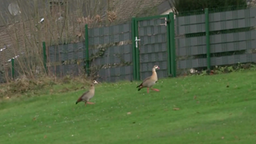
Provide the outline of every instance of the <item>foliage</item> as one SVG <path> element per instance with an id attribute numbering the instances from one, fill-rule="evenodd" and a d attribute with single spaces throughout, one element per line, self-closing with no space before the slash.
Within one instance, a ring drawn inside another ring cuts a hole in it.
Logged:
<path id="1" fill-rule="evenodd" d="M 174 0 L 173 4 L 177 12 L 181 13 L 184 12 L 192 11 L 199 10 L 203 10 L 205 8 L 213 9 L 226 7 L 245 7 L 247 3 L 246 4 L 246 0 Z"/>
<path id="2" fill-rule="evenodd" d="M 242 71 L 250 69 L 251 70 L 256 70 L 256 66 L 255 63 L 238 63 L 236 64 L 232 65 L 220 66 L 216 66 L 211 68 L 213 69 L 209 71 L 207 70 L 198 71 L 195 73 L 192 74 L 208 75 L 211 74 L 211 75 L 215 74 L 219 74 L 228 73 Z"/>

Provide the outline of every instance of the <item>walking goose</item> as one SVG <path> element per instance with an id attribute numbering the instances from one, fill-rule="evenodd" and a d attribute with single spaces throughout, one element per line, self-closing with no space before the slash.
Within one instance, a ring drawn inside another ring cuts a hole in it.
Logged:
<path id="1" fill-rule="evenodd" d="M 85 107 L 86 105 L 87 104 L 95 104 L 91 102 L 88 101 L 94 96 L 95 92 L 95 88 L 94 85 L 99 83 L 95 80 L 94 79 L 93 83 L 92 83 L 90 88 L 88 92 L 87 90 L 86 92 L 81 95 L 83 96 L 80 96 L 78 100 L 77 99 L 76 104 L 82 101 L 85 102 Z"/>
<path id="2" fill-rule="evenodd" d="M 154 65 L 153 69 L 152 67 L 152 75 L 149 77 L 148 77 L 145 79 L 144 80 L 141 84 L 137 86 L 139 92 L 142 88 L 147 87 L 147 93 L 149 93 L 149 88 L 152 90 L 156 91 L 160 91 L 157 89 L 153 89 L 152 86 L 156 83 L 158 79 L 156 71 L 156 69 L 160 69 L 157 65 Z"/>

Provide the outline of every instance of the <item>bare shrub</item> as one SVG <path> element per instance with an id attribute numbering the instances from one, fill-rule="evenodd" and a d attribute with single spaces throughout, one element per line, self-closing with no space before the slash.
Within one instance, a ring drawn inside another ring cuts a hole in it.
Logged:
<path id="1" fill-rule="evenodd" d="M 35 79 L 41 75 L 45 75 L 45 71 L 43 65 L 43 59 L 42 42 L 46 42 L 46 46 L 70 43 L 75 43 L 84 40 L 84 27 L 86 23 L 90 27 L 100 26 L 112 22 L 116 19 L 116 14 L 113 10 L 109 13 L 106 6 L 107 2 L 102 0 L 78 0 L 74 1 L 62 0 L 42 0 L 26 1 L 16 0 L 13 2 L 19 5 L 20 11 L 16 16 L 9 15 L 8 20 L 9 23 L 5 23 L 5 28 L 3 33 L 8 40 L 10 46 L 2 52 L 1 59 L 2 65 L 10 65 L 10 63 L 5 63 L 12 58 L 15 58 L 15 73 L 16 77 L 19 75 L 25 75 L 31 79 Z M 6 71 L 5 78 L 7 82 L 11 78 L 10 72 L 10 68 Z M 4 57 L 7 53 L 8 56 Z M 107 16 L 104 14 L 107 13 Z"/>

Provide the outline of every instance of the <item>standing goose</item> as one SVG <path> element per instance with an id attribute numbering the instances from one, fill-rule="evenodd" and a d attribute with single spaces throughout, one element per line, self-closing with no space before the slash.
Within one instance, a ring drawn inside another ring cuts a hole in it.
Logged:
<path id="1" fill-rule="evenodd" d="M 147 87 L 147 91 L 149 94 L 149 88 L 152 90 L 156 91 L 160 91 L 157 89 L 153 89 L 152 86 L 156 83 L 158 79 L 156 71 L 156 69 L 160 69 L 157 65 L 154 65 L 153 69 L 152 67 L 152 75 L 149 77 L 148 77 L 145 79 L 144 80 L 141 84 L 137 86 L 139 92 L 142 88 Z"/>
<path id="2" fill-rule="evenodd" d="M 78 100 L 77 99 L 76 104 L 82 101 L 85 102 L 85 107 L 86 105 L 87 104 L 95 104 L 91 102 L 88 101 L 94 96 L 95 92 L 95 88 L 94 85 L 99 83 L 95 80 L 94 79 L 93 83 L 92 83 L 90 88 L 88 92 L 87 90 L 86 92 L 81 95 L 83 96 L 80 96 Z"/>

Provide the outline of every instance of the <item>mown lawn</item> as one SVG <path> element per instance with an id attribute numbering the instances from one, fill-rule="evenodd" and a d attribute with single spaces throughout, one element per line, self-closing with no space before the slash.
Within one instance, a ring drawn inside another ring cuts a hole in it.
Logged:
<path id="1" fill-rule="evenodd" d="M 160 79 L 154 88 L 160 88 L 160 92 L 150 91 L 150 94 L 146 93 L 146 89 L 139 91 L 135 88 L 140 82 L 102 83 L 96 86 L 96 92 L 95 96 L 91 101 L 96 104 L 84 106 L 84 103 L 75 104 L 76 99 L 86 90 L 75 90 L 64 93 L 56 93 L 50 94 L 49 90 L 41 94 L 30 97 L 13 98 L 1 101 L 0 106 L 0 144 L 28 144 L 32 143 L 41 144 L 77 144 L 81 143 L 96 144 L 175 144 L 218 144 L 223 143 L 252 144 L 256 143 L 256 71 L 245 71 L 228 74 L 223 74 L 211 76 L 193 76 L 178 78 L 174 78 Z M 55 85 L 53 89 L 64 86 Z M 66 86 L 71 88 L 71 84 Z"/>

